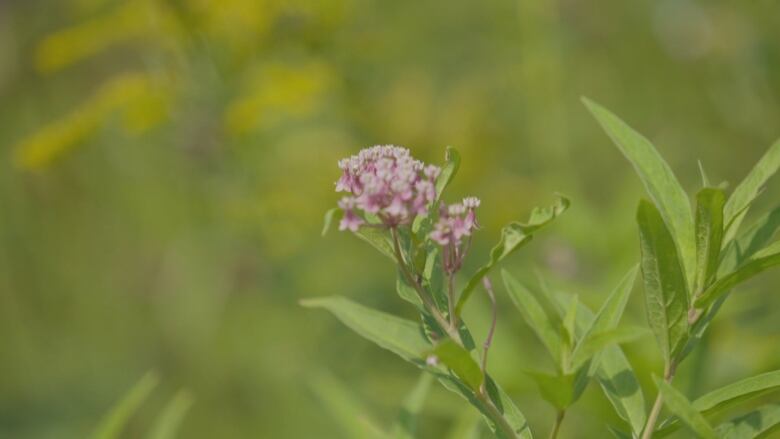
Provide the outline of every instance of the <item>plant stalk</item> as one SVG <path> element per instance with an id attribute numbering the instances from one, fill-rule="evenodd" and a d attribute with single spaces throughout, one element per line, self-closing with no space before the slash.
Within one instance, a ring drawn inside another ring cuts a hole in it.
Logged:
<path id="1" fill-rule="evenodd" d="M 556 419 L 550 434 L 549 439 L 556 439 L 558 435 L 563 421 L 566 413 L 566 409 L 562 409 L 557 412 Z"/>
<path id="2" fill-rule="evenodd" d="M 518 437 L 513 427 L 509 424 L 504 416 L 498 409 L 488 395 L 486 391 L 479 391 L 474 394 L 479 401 L 483 403 L 487 412 L 488 417 L 493 420 L 496 425 L 496 429 L 502 431 L 506 438 L 515 439 Z"/>
<path id="3" fill-rule="evenodd" d="M 648 418 L 642 434 L 641 439 L 651 439 L 654 432 L 663 404 L 663 398 L 662 393 L 659 391 Z M 675 373 L 676 365 L 674 362 L 667 366 L 664 376 L 664 380 L 668 383 L 671 383 Z"/>
<path id="4" fill-rule="evenodd" d="M 390 230 L 393 242 L 395 256 L 403 274 L 407 282 L 414 287 L 417 293 L 424 305 L 430 312 L 441 328 L 447 332 L 448 336 L 461 346 L 463 345 L 460 335 L 456 327 L 452 327 L 440 312 L 435 304 L 420 284 L 411 273 L 401 250 L 397 231 L 395 227 L 391 227 Z"/>

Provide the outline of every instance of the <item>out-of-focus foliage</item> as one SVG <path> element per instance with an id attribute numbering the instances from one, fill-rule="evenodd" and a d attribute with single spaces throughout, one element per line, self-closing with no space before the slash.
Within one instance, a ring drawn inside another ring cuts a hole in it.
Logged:
<path id="1" fill-rule="evenodd" d="M 415 319 L 415 312 L 393 292 L 395 273 L 383 257 L 352 236 L 333 232 L 320 238 L 322 214 L 335 203 L 336 160 L 368 144 L 398 142 L 426 161 L 443 162 L 444 145 L 458 146 L 463 160 L 453 192 L 481 196 L 481 229 L 464 272 L 474 272 L 499 238 L 501 225 L 549 202 L 554 191 L 570 196 L 573 206 L 546 234 L 503 263 L 511 272 L 532 279 L 535 269 L 594 310 L 640 255 L 634 213 L 642 185 L 578 101 L 585 94 L 614 110 L 657 146 L 689 194 L 699 187 L 698 158 L 712 181 L 738 183 L 780 133 L 780 5 L 770 1 L 747 2 L 672 0 L 628 2 L 526 1 L 481 2 L 426 0 L 415 2 L 275 0 L 32 0 L 0 3 L 0 185 L 0 438 L 81 438 L 93 433 L 108 411 L 147 370 L 159 371 L 160 386 L 127 422 L 126 437 L 140 437 L 153 429 L 160 415 L 187 406 L 166 409 L 177 389 L 187 388 L 195 402 L 180 424 L 180 437 L 345 437 L 342 427 L 323 406 L 312 381 L 334 373 L 385 427 L 393 424 L 401 402 L 418 377 L 415 369 L 344 330 L 332 317 L 297 306 L 299 298 L 335 294 Z M 694 401 L 709 389 L 780 367 L 777 273 L 758 276 L 730 298 L 674 381 Z M 521 370 L 549 369 L 543 347 L 517 318 L 507 295 L 498 290 L 500 311 L 490 370 L 533 425 L 548 425 L 555 413 L 540 403 L 537 387 Z M 434 387 L 417 420 L 420 437 L 479 437 L 471 417 L 464 418 L 457 397 Z M 568 416 L 561 435 L 606 437 L 602 425 L 621 423 L 597 388 L 590 386 Z M 659 373 L 656 344 L 647 338 L 623 347 L 649 395 L 656 393 L 650 372 Z M 474 295 L 463 312 L 481 339 L 490 319 L 487 299 Z M 639 325 L 646 317 L 637 294 L 629 302 L 623 322 Z M 780 197 L 772 181 L 752 212 L 769 211 Z"/>

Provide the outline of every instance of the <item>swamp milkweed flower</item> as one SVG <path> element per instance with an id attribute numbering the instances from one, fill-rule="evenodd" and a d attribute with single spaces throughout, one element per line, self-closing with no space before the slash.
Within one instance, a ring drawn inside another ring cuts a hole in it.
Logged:
<path id="1" fill-rule="evenodd" d="M 437 166 L 427 165 L 411 156 L 408 149 L 391 145 L 378 145 L 361 150 L 358 154 L 338 161 L 338 165 L 343 174 L 336 183 L 336 191 L 349 193 L 337 203 L 344 213 L 339 226 L 340 230 L 356 231 L 365 223 L 367 215 L 376 216 L 387 228 L 405 224 L 411 224 L 417 216 L 426 214 L 436 197 L 435 182 L 441 170 Z"/>

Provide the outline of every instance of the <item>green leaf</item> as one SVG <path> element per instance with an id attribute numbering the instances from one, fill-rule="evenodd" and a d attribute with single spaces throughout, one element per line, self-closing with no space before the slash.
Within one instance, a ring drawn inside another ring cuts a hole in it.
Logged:
<path id="1" fill-rule="evenodd" d="M 577 315 L 577 309 L 579 301 L 576 295 L 573 295 L 563 319 L 562 328 L 562 338 L 564 341 L 564 351 L 567 356 L 569 355 L 576 341 L 575 326 Z"/>
<path id="2" fill-rule="evenodd" d="M 141 378 L 123 398 L 111 410 L 103 419 L 92 435 L 92 439 L 114 439 L 120 437 L 123 429 L 134 414 L 157 386 L 159 382 L 159 378 L 155 373 L 149 372 Z"/>
<path id="3" fill-rule="evenodd" d="M 641 432 L 646 420 L 644 396 L 633 369 L 619 346 L 614 345 L 606 348 L 601 354 L 596 377 L 605 395 L 613 406 L 617 414 L 629 423 L 633 432 L 638 436 Z M 583 332 L 593 324 L 593 314 L 586 306 L 582 305 L 578 314 L 577 325 L 578 331 Z M 571 298 L 567 295 L 559 294 L 553 299 L 564 307 Z M 615 314 L 612 319 L 619 320 L 619 316 Z M 624 278 L 623 286 L 628 281 Z"/>
<path id="4" fill-rule="evenodd" d="M 616 413 L 623 419 L 628 422 L 634 434 L 639 436 L 646 421 L 645 404 L 643 393 L 633 370 L 625 355 L 619 346 L 614 345 L 605 349 L 600 356 L 599 368 L 596 376 L 605 395 L 615 409 Z"/>
<path id="5" fill-rule="evenodd" d="M 673 234 L 674 240 L 678 246 L 688 281 L 693 279 L 695 256 L 695 246 L 694 223 L 690 203 L 686 194 L 669 166 L 664 160 L 650 141 L 634 130 L 610 111 L 584 97 L 584 103 L 623 154 L 632 164 L 651 198 L 657 206 Z"/>
<path id="6" fill-rule="evenodd" d="M 431 347 L 430 343 L 425 339 L 420 327 L 417 323 L 360 305 L 346 298 L 338 296 L 332 296 L 323 298 L 307 299 L 300 301 L 301 305 L 312 308 L 323 308 L 329 311 L 347 326 L 358 334 L 380 346 L 395 353 L 408 361 L 419 364 L 424 353 L 429 351 Z"/>
<path id="7" fill-rule="evenodd" d="M 695 409 L 685 396 L 668 383 L 655 377 L 654 378 L 659 389 L 662 394 L 665 405 L 683 422 L 700 437 L 706 439 L 719 439 L 714 430 L 700 412 Z"/>
<path id="8" fill-rule="evenodd" d="M 606 330 L 592 335 L 582 343 L 578 344 L 577 356 L 573 358 L 572 363 L 571 370 L 577 370 L 596 354 L 602 351 L 611 345 L 617 345 L 632 342 L 649 334 L 650 331 L 642 327 L 625 327 Z"/>
<path id="9" fill-rule="evenodd" d="M 780 205 L 771 211 L 763 215 L 747 229 L 735 239 L 727 244 L 722 252 L 722 261 L 720 265 L 719 274 L 724 275 L 730 273 L 763 248 L 771 241 L 780 226 Z"/>
<path id="10" fill-rule="evenodd" d="M 428 395 L 434 376 L 426 372 L 423 372 L 412 390 L 403 402 L 401 410 L 393 427 L 392 437 L 396 439 L 414 439 L 417 425 L 417 417 Z"/>
<path id="11" fill-rule="evenodd" d="M 764 438 L 769 437 L 770 434 L 777 431 L 780 426 L 780 404 L 769 404 L 751 412 L 731 420 L 718 426 L 716 430 L 721 439 L 741 439 Z"/>
<path id="12" fill-rule="evenodd" d="M 438 344 L 430 353 L 434 355 L 444 364 L 448 367 L 465 383 L 474 391 L 478 391 L 483 382 L 484 376 L 480 367 L 467 350 L 450 339 Z"/>
<path id="13" fill-rule="evenodd" d="M 377 227 L 364 227 L 353 233 L 358 237 L 372 246 L 386 256 L 396 262 L 396 259 L 393 244 L 391 238 L 385 229 Z"/>
<path id="14" fill-rule="evenodd" d="M 748 378 L 730 384 L 708 393 L 695 400 L 693 404 L 696 409 L 706 414 L 710 414 L 721 411 L 732 406 L 780 389 L 780 369 Z"/>
<path id="15" fill-rule="evenodd" d="M 354 395 L 347 385 L 328 373 L 320 372 L 310 378 L 310 387 L 321 402 L 322 407 L 326 409 L 341 428 L 346 436 L 353 439 L 362 439 L 366 438 L 383 439 L 387 436 L 365 410 L 365 404 Z"/>
<path id="16" fill-rule="evenodd" d="M 688 296 L 687 285 L 674 241 L 660 213 L 652 203 L 642 200 L 638 209 L 637 216 L 640 232 L 641 254 L 641 264 L 645 289 L 646 306 L 649 324 L 655 335 L 667 365 L 684 346 L 688 332 Z"/>
<path id="17" fill-rule="evenodd" d="M 771 146 L 742 182 L 737 186 L 729 198 L 724 208 L 724 218 L 728 228 L 725 241 L 728 242 L 736 235 L 740 224 L 747 212 L 748 208 L 759 194 L 765 184 L 777 171 L 780 166 L 780 139 Z"/>
<path id="18" fill-rule="evenodd" d="M 704 308 L 726 293 L 735 286 L 776 265 L 780 264 L 780 246 L 775 246 L 758 253 L 746 263 L 730 274 L 722 277 L 701 294 L 696 301 L 696 308 Z"/>
<path id="19" fill-rule="evenodd" d="M 530 241 L 534 233 L 550 223 L 569 208 L 570 202 L 566 197 L 559 196 L 553 205 L 545 208 L 535 208 L 532 212 L 528 222 L 524 224 L 517 222 L 511 223 L 503 228 L 499 243 L 491 250 L 488 263 L 479 268 L 462 291 L 455 310 L 456 315 L 460 316 L 463 308 L 473 291 L 496 264 Z"/>
<path id="20" fill-rule="evenodd" d="M 502 270 L 502 276 L 506 288 L 512 301 L 516 306 L 524 320 L 545 346 L 550 354 L 553 358 L 556 364 L 560 364 L 560 357 L 562 342 L 556 326 L 532 293 L 521 283 L 517 280 L 506 270 Z"/>
<path id="21" fill-rule="evenodd" d="M 763 396 L 769 393 L 780 390 L 780 370 L 762 374 L 741 380 L 712 391 L 700 397 L 693 402 L 693 407 L 707 417 L 713 416 L 719 413 L 730 409 L 738 405 Z M 679 423 L 675 418 L 663 425 L 655 434 L 659 437 L 663 437 L 679 429 Z"/>
<path id="22" fill-rule="evenodd" d="M 539 387 L 542 397 L 556 408 L 560 410 L 566 409 L 573 403 L 575 394 L 575 374 L 557 375 L 551 375 L 543 372 L 529 371 L 524 372 L 529 375 Z"/>
<path id="23" fill-rule="evenodd" d="M 172 439 L 176 438 L 179 427 L 184 417 L 191 407 L 194 401 L 192 396 L 187 391 L 183 390 L 175 394 L 168 404 L 164 408 L 162 413 L 158 418 L 155 425 L 148 439 Z"/>
<path id="24" fill-rule="evenodd" d="M 446 435 L 445 439 L 481 439 L 480 428 L 482 425 L 481 420 L 478 416 L 474 416 L 472 411 L 467 411 L 456 417 L 456 420 Z"/>
<path id="25" fill-rule="evenodd" d="M 445 155 L 446 164 L 442 168 L 441 172 L 437 178 L 435 185 L 436 195 L 436 200 L 433 205 L 437 206 L 443 192 L 450 183 L 456 174 L 459 168 L 461 159 L 459 153 L 455 148 L 448 146 Z"/>
<path id="26" fill-rule="evenodd" d="M 493 429 L 496 423 L 482 402 L 475 398 L 475 392 L 464 383 L 439 367 L 427 367 L 422 356 L 433 348 L 425 337 L 421 327 L 414 322 L 363 306 L 339 296 L 330 297 L 302 300 L 301 304 L 307 307 L 327 309 L 352 330 L 383 348 L 395 353 L 406 360 L 434 374 L 447 389 L 462 396 L 489 418 Z M 503 419 L 513 427 L 518 436 L 524 439 L 531 439 L 532 437 L 526 421 L 522 414 L 507 395 L 488 377 L 488 391 L 498 406 Z M 516 439 L 504 435 L 498 434 L 499 439 Z"/>
<path id="27" fill-rule="evenodd" d="M 324 216 L 324 220 L 323 224 L 322 233 L 321 231 L 322 236 L 325 236 L 331 227 L 332 222 L 336 212 L 340 209 L 336 208 L 332 208 L 327 210 Z"/>
<path id="28" fill-rule="evenodd" d="M 617 326 L 624 311 L 634 284 L 638 268 L 636 265 L 624 277 L 605 301 L 596 316 L 586 330 L 574 350 L 572 356 L 572 366 L 573 370 L 577 369 L 590 358 L 581 352 L 583 345 L 596 334 L 603 333 L 613 329 Z M 592 376 L 598 368 L 598 357 L 592 364 L 588 375 Z"/>
<path id="29" fill-rule="evenodd" d="M 720 261 L 720 253 L 723 235 L 723 207 L 725 203 L 725 194 L 721 189 L 705 188 L 697 193 L 696 224 L 696 264 L 695 293 L 700 288 L 706 288 L 717 272 Z"/>
<path id="30" fill-rule="evenodd" d="M 488 376 L 486 382 L 487 393 L 504 420 L 508 423 L 514 432 L 515 437 L 523 439 L 532 439 L 532 434 L 526 420 L 522 414 L 503 390 Z M 486 406 L 484 402 L 476 397 L 475 393 L 465 384 L 450 374 L 439 372 L 434 372 L 443 386 L 454 393 L 458 394 L 468 401 L 481 412 L 492 432 L 500 439 L 516 439 L 511 436 L 507 436 L 501 430 L 496 428 L 496 422 L 491 412 Z"/>

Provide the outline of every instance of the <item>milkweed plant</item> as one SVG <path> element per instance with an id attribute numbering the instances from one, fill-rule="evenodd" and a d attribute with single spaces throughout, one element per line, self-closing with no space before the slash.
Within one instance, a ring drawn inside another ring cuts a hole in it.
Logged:
<path id="1" fill-rule="evenodd" d="M 626 274 L 595 313 L 573 296 L 529 288 L 504 268 L 501 272 L 504 288 L 522 318 L 543 344 L 556 366 L 553 372 L 526 372 L 538 385 L 540 396 L 557 410 L 549 426 L 530 426 L 518 406 L 488 372 L 488 358 L 497 319 L 496 294 L 490 278 L 495 267 L 568 209 L 570 201 L 561 195 L 550 207 L 533 209 L 527 221 L 507 224 L 484 264 L 473 273 L 461 273 L 479 230 L 479 198 L 443 196 L 461 164 L 457 150 L 448 147 L 443 167 L 426 164 L 414 158 L 408 149 L 396 146 L 373 146 L 338 162 L 341 175 L 334 187 L 342 196 L 337 207 L 326 214 L 324 234 L 339 214 L 339 229 L 353 234 L 372 245 L 395 265 L 397 271 L 396 292 L 420 314 L 417 322 L 368 308 L 341 296 L 303 300 L 303 306 L 327 309 L 353 331 L 420 368 L 424 374 L 405 403 L 404 413 L 390 430 L 374 425 L 355 437 L 415 438 L 415 421 L 411 415 L 417 413 L 432 379 L 460 396 L 481 414 L 493 435 L 501 439 L 533 438 L 532 430 L 548 432 L 550 438 L 558 437 L 566 414 L 591 382 L 597 383 L 622 423 L 604 426 L 605 437 L 650 439 L 665 437 L 684 427 L 690 437 L 739 439 L 765 437 L 780 427 L 780 403 L 770 403 L 724 423 L 717 415 L 780 388 L 780 371 L 769 372 L 730 384 L 692 400 L 673 384 L 677 369 L 698 344 L 728 297 L 741 283 L 780 263 L 780 242 L 771 242 L 780 224 L 780 206 L 763 215 L 748 227 L 740 227 L 749 209 L 780 164 L 780 141 L 774 143 L 741 183 L 727 194 L 726 184 L 712 185 L 700 165 L 703 188 L 690 200 L 670 168 L 651 143 L 609 111 L 586 98 L 584 104 L 635 169 L 649 196 L 639 201 L 636 215 L 641 261 Z M 653 333 L 664 367 L 652 377 L 658 391 L 646 402 L 635 373 L 619 345 Z M 492 320 L 487 333 L 477 338 L 461 313 L 476 291 L 482 291 L 492 307 Z M 619 325 L 638 273 L 641 272 L 648 329 Z"/>

